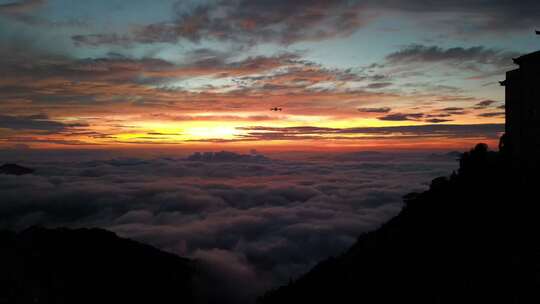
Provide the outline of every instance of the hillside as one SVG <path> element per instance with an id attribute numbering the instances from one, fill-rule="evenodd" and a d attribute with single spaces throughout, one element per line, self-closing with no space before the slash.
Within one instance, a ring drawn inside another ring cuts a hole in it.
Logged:
<path id="1" fill-rule="evenodd" d="M 538 192 L 533 181 L 522 181 L 507 165 L 503 153 L 488 152 L 486 145 L 478 145 L 474 150 L 462 156 L 459 170 L 447 178 L 436 178 L 427 192 L 410 194 L 405 197 L 406 205 L 400 214 L 375 231 L 361 235 L 353 246 L 341 256 L 328 259 L 297 280 L 284 287 L 269 292 L 259 300 L 263 304 L 284 303 L 531 303 L 540 301 L 540 248 L 538 212 Z"/>
<path id="2" fill-rule="evenodd" d="M 98 229 L 57 229 L 32 228 L 19 233 L 5 231 L 0 233 L 0 303 L 160 303 L 194 303 L 193 278 L 197 270 L 193 262 L 134 241 L 117 237 L 114 233 Z"/>

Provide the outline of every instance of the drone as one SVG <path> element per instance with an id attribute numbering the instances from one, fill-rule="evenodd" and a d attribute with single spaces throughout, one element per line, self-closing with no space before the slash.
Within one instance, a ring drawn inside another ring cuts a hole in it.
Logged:
<path id="1" fill-rule="evenodd" d="M 271 110 L 269 111 L 276 111 L 274 112 L 281 111 L 282 111 L 282 108 L 280 107 L 274 107 L 269 109 Z"/>

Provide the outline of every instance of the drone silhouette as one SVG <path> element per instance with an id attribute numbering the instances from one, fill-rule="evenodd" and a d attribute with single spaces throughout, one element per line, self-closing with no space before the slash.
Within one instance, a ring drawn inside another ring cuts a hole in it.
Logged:
<path id="1" fill-rule="evenodd" d="M 277 111 L 275 112 L 279 111 L 282 111 L 282 108 L 278 107 L 274 107 L 269 109 L 271 110 L 269 111 Z"/>

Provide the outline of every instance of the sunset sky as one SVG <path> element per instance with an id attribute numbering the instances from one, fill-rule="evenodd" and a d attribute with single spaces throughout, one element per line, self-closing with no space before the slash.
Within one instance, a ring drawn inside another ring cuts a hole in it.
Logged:
<path id="1" fill-rule="evenodd" d="M 540 7 L 539 1 L 380 0 L 376 1 L 248 1 L 99 0 L 87 1 L 53 0 L 0 1 L 0 147 L 12 149 L 65 148 L 89 148 L 94 149 L 162 147 L 196 149 L 326 150 L 372 149 L 464 149 L 481 140 L 495 145 L 504 123 L 504 89 L 497 84 L 513 66 L 511 58 L 540 49 L 540 38 L 534 34 Z M 275 106 L 283 110 L 271 111 Z"/>

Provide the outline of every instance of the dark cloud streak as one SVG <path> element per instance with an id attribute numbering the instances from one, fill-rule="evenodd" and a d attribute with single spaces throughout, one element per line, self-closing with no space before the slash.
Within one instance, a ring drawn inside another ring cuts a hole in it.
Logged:
<path id="1" fill-rule="evenodd" d="M 51 132 L 59 132 L 64 130 L 68 127 L 73 126 L 81 126 L 79 125 L 70 125 L 55 121 L 51 120 L 45 115 L 40 114 L 38 115 L 20 116 L 16 116 L 0 115 L 0 129 L 25 130 L 33 130 Z"/>
<path id="2" fill-rule="evenodd" d="M 393 113 L 383 116 L 379 117 L 376 119 L 387 121 L 416 121 L 424 117 L 424 113 Z"/>
<path id="3" fill-rule="evenodd" d="M 453 33 L 463 32 L 465 28 L 473 32 L 508 32 L 535 27 L 540 13 L 540 5 L 537 1 L 529 0 L 519 2 L 502 0 L 488 1 L 433 0 L 425 1 L 418 0 L 406 1 L 393 0 L 381 1 L 338 0 L 334 1 L 309 1 L 305 0 L 293 1 L 280 0 L 271 1 L 234 0 L 232 1 L 221 1 L 193 6 L 177 3 L 174 9 L 175 15 L 171 20 L 145 25 L 141 25 L 129 34 L 100 33 L 74 36 L 74 40 L 77 44 L 94 46 L 102 44 L 114 44 L 125 45 L 132 42 L 141 43 L 175 43 L 181 40 L 196 42 L 203 40 L 212 40 L 231 41 L 246 44 L 254 44 L 258 42 L 273 42 L 285 45 L 301 41 L 318 40 L 348 36 L 371 22 L 379 16 L 396 12 L 418 15 L 444 12 L 453 16 L 446 26 Z M 478 50 L 456 49 L 451 52 L 467 54 Z"/>
<path id="4" fill-rule="evenodd" d="M 6 3 L 4 4 L 0 4 L 0 14 L 16 15 L 20 15 L 20 14 L 29 12 L 46 3 L 46 1 L 44 0 L 22 0 L 22 1 Z"/>
<path id="5" fill-rule="evenodd" d="M 364 113 L 387 113 L 391 111 L 391 108 L 389 107 L 382 107 L 378 108 L 358 108 L 358 111 Z"/>
<path id="6" fill-rule="evenodd" d="M 333 136 L 337 139 L 350 140 L 358 140 L 363 137 L 352 137 L 343 135 L 370 135 L 372 136 L 362 138 L 367 140 L 388 139 L 387 135 L 392 135 L 392 138 L 413 138 L 417 139 L 434 137 L 453 138 L 476 138 L 495 139 L 499 137 L 500 133 L 504 131 L 504 124 L 483 124 L 463 125 L 441 124 L 432 124 L 428 125 L 381 127 L 347 128 L 340 128 L 300 127 L 286 127 L 282 128 L 262 127 L 246 127 L 238 129 L 250 132 L 245 137 L 246 139 L 257 140 L 273 140 L 316 139 L 322 136 Z M 371 135 L 377 135 L 382 137 L 374 137 Z"/>
<path id="7" fill-rule="evenodd" d="M 276 42 L 282 44 L 290 44 L 298 41 L 315 40 L 349 35 L 367 22 L 371 18 L 362 15 L 361 6 L 354 1 L 339 0 L 335 1 L 287 1 L 283 0 L 273 1 L 259 1 L 237 0 L 235 1 L 226 1 L 192 7 L 177 5 L 174 20 L 141 26 L 130 34 L 130 40 L 139 43 L 175 43 L 182 39 L 198 42 L 204 39 L 225 40 L 251 44 L 259 42 Z M 80 35 L 74 36 L 74 41 L 80 44 L 86 43 L 93 46 L 100 44 L 126 44 L 126 37 L 113 34 L 93 34 L 85 36 Z"/>
<path id="8" fill-rule="evenodd" d="M 512 66 L 512 58 L 519 56 L 519 54 L 514 52 L 510 52 L 478 46 L 466 48 L 461 47 L 445 48 L 434 46 L 429 46 L 414 44 L 405 47 L 398 51 L 390 54 L 385 59 L 391 64 L 427 63 L 444 63 L 475 70 L 475 64 L 492 65 L 499 68 L 504 67 Z"/>

